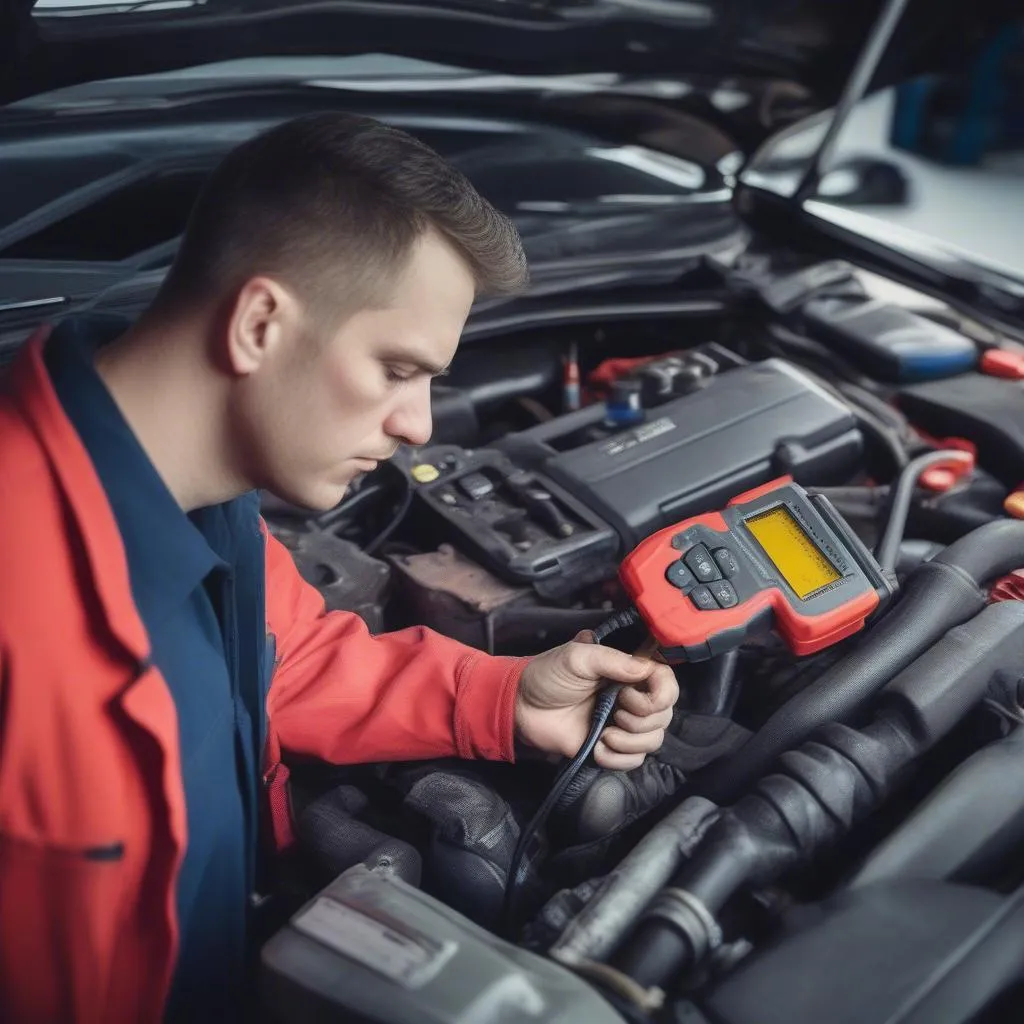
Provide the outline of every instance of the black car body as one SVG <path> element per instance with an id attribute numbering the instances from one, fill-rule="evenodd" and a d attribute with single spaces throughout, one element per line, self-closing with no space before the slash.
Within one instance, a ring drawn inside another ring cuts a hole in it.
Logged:
<path id="1" fill-rule="evenodd" d="M 422 135 L 516 220 L 531 261 L 527 295 L 477 304 L 449 378 L 435 388 L 435 438 L 370 475 L 332 512 L 316 517 L 266 495 L 264 514 L 331 607 L 358 611 L 374 631 L 420 622 L 492 652 L 530 654 L 599 624 L 624 603 L 617 564 L 644 537 L 785 474 L 829 500 L 867 549 L 891 554 L 892 603 L 853 638 L 801 659 L 767 631 L 730 653 L 678 668 L 684 696 L 665 753 L 629 777 L 589 770 L 549 819 L 516 884 L 514 915 L 504 906 L 513 847 L 554 779 L 551 765 L 294 765 L 294 799 L 304 853 L 275 898 L 296 915 L 265 948 L 267 1019 L 480 1022 L 586 1019 L 761 1024 L 985 1022 L 1020 1018 L 1024 967 L 1024 709 L 1024 261 L 1010 198 L 1021 181 L 1021 17 L 1012 4 L 989 0 L 939 11 L 920 2 L 854 4 L 777 0 L 383 3 L 7 3 L 0 68 L 0 353 L 8 360 L 37 323 L 95 309 L 135 315 L 156 291 L 205 175 L 226 148 L 282 118 L 337 107 L 371 114 Z"/>

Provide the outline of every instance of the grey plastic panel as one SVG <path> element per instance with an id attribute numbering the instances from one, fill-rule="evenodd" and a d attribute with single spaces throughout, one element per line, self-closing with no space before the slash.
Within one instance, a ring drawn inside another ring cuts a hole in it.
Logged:
<path id="1" fill-rule="evenodd" d="M 624 1024 L 623 1020 L 587 983 L 557 964 L 505 943 L 420 891 L 396 879 L 374 873 L 361 866 L 344 873 L 293 917 L 291 923 L 268 942 L 262 953 L 264 1006 L 277 1023 L 373 1022 L 377 1024 L 572 1024 Z"/>

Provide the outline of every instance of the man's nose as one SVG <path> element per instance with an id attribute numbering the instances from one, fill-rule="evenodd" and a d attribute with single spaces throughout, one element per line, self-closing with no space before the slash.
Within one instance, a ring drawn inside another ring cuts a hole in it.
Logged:
<path id="1" fill-rule="evenodd" d="M 388 435 L 401 440 L 405 443 L 414 446 L 425 445 L 428 441 L 432 432 L 431 393 L 429 379 L 407 390 L 401 403 L 393 412 L 385 426 Z"/>

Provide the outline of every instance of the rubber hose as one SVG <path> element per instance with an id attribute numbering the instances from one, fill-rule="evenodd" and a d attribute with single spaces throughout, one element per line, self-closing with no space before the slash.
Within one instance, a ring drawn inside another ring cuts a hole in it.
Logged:
<path id="1" fill-rule="evenodd" d="M 730 717 L 738 700 L 740 687 L 736 674 L 739 658 L 738 648 L 725 652 L 709 661 L 696 663 L 692 666 L 693 678 L 686 681 L 691 697 L 689 711 L 697 714 Z"/>
<path id="2" fill-rule="evenodd" d="M 846 886 L 851 889 L 894 880 L 927 878 L 981 884 L 1003 865 L 1009 864 L 1024 841 L 1024 793 L 1019 782 L 1024 776 L 1024 728 L 1018 728 L 1009 735 L 980 749 L 952 772 L 895 831 L 873 849 Z"/>
<path id="3" fill-rule="evenodd" d="M 1024 521 L 1013 519 L 999 519 L 983 525 L 952 544 L 931 561 L 956 567 L 980 585 L 1018 568 L 1024 567 Z"/>
<path id="4" fill-rule="evenodd" d="M 548 951 L 548 957 L 570 966 L 605 959 L 634 924 L 645 906 L 671 878 L 685 857 L 690 856 L 709 826 L 717 818 L 718 809 L 708 801 L 695 797 L 683 805 L 649 831 L 610 873 L 602 880 L 596 893 L 570 921 Z"/>
<path id="5" fill-rule="evenodd" d="M 420 885 L 422 866 L 419 851 L 410 844 L 381 832 L 353 816 L 360 803 L 354 801 L 352 787 L 340 786 L 309 804 L 298 819 L 297 830 L 304 849 L 318 871 L 327 879 L 333 878 L 357 864 L 362 863 L 369 869 L 396 876 L 415 886 Z"/>
<path id="6" fill-rule="evenodd" d="M 905 577 L 913 571 L 923 563 L 932 559 L 938 554 L 945 550 L 945 545 L 930 541 L 915 540 L 905 541 L 900 546 L 900 550 L 895 569 L 898 576 Z"/>
<path id="7" fill-rule="evenodd" d="M 897 434 L 882 421 L 868 410 L 853 403 L 848 403 L 853 414 L 862 428 L 867 433 L 871 435 L 887 453 L 893 464 L 894 470 L 898 473 L 909 463 L 905 448 Z"/>
<path id="8" fill-rule="evenodd" d="M 772 884 L 785 872 L 811 861 L 815 854 L 833 845 L 884 801 L 891 785 L 907 766 L 946 737 L 969 710 L 982 700 L 993 678 L 1019 665 L 1024 654 L 1024 603 L 1006 602 L 989 606 L 973 620 L 953 630 L 887 686 L 872 721 L 859 730 L 831 722 L 800 747 L 784 753 L 772 774 L 765 777 L 733 807 L 724 808 L 696 850 L 672 880 L 672 886 L 651 902 L 638 929 L 618 955 L 615 965 L 642 986 L 662 985 L 701 958 L 707 930 L 694 915 L 679 916 L 673 893 L 683 892 L 714 918 L 740 886 Z"/>
<path id="9" fill-rule="evenodd" d="M 877 548 L 876 558 L 884 570 L 894 570 L 898 559 L 900 544 L 903 540 L 913 495 L 919 479 L 924 471 L 936 465 L 951 461 L 968 461 L 971 457 L 962 451 L 951 450 L 929 452 L 914 459 L 901 470 L 896 486 L 891 490 L 891 501 L 886 528 Z"/>
<path id="10" fill-rule="evenodd" d="M 743 747 L 731 756 L 694 775 L 676 799 L 698 794 L 720 804 L 734 803 L 765 772 L 780 753 L 803 742 L 822 723 L 846 721 L 862 704 L 953 627 L 969 620 L 984 607 L 986 599 L 979 586 L 1024 563 L 1024 520 L 1001 520 L 981 527 L 916 569 L 907 579 L 901 600 L 846 658 L 777 710 Z"/>

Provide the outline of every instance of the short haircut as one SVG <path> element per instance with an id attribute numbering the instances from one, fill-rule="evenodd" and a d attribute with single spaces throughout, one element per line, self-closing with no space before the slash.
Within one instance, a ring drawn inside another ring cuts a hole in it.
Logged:
<path id="1" fill-rule="evenodd" d="M 404 266 L 418 237 L 432 228 L 462 256 L 475 279 L 477 295 L 498 296 L 522 292 L 528 280 L 527 262 L 514 223 L 481 197 L 465 176 L 421 140 L 369 117 L 331 112 L 304 116 L 278 124 L 230 151 L 209 177 L 193 209 L 175 259 L 153 306 L 165 312 L 217 300 L 259 273 L 276 277 L 328 318 L 379 304 Z"/>

